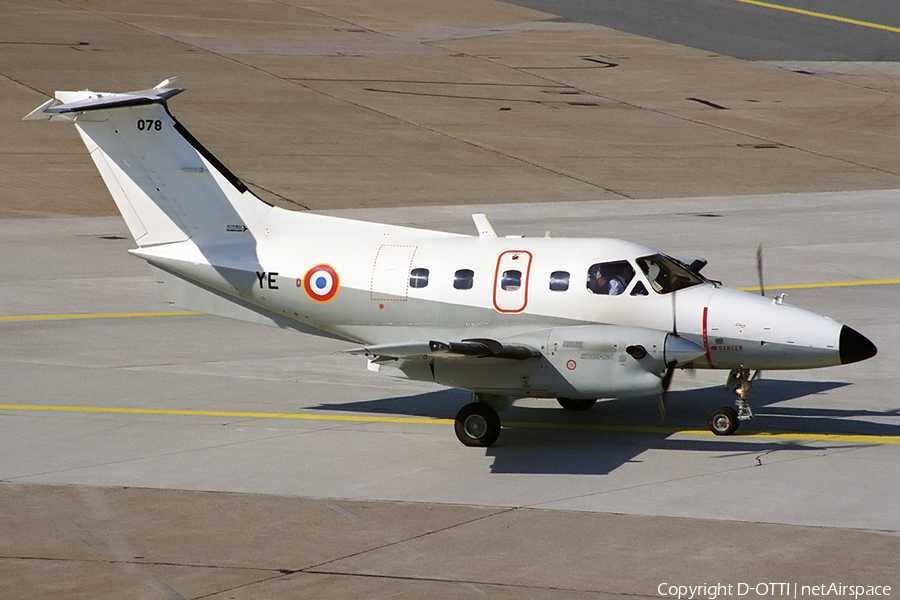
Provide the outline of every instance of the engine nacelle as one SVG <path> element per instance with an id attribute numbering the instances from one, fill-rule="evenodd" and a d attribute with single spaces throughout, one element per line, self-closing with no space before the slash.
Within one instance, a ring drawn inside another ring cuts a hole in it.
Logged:
<path id="1" fill-rule="evenodd" d="M 629 397 L 661 393 L 662 379 L 668 367 L 687 364 L 706 352 L 701 346 L 689 340 L 665 331 L 642 328 L 610 325 L 593 325 L 555 328 L 550 331 L 545 357 L 553 369 L 547 385 L 556 397 L 579 398 Z"/>
<path id="2" fill-rule="evenodd" d="M 662 392 L 662 379 L 669 365 L 677 366 L 689 363 L 706 352 L 696 343 L 665 331 L 613 325 L 585 325 L 554 328 L 503 339 L 504 344 L 524 344 L 540 350 L 542 355 L 539 359 L 515 360 L 490 358 L 462 361 L 451 358 L 435 360 L 433 366 L 434 381 L 444 385 L 486 393 L 515 396 L 561 397 L 579 399 L 641 396 Z"/>

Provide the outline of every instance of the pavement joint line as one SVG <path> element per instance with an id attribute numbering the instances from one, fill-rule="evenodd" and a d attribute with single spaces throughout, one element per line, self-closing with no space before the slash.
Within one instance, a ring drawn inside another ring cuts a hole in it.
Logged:
<path id="1" fill-rule="evenodd" d="M 741 3 L 789 12 L 829 20 L 881 30 L 897 33 L 900 33 L 900 28 L 864 21 L 801 9 L 754 0 L 733 0 Z"/>
<path id="2" fill-rule="evenodd" d="M 14 315 L 0 316 L 0 321 L 51 320 L 117 318 L 165 317 L 178 316 L 193 316 L 207 314 L 202 312 L 190 311 L 182 311 L 178 312 L 155 312 L 133 313 L 88 313 L 29 315 Z M 766 286 L 766 290 L 799 289 L 886 285 L 895 285 L 900 284 L 900 278 L 865 280 L 857 281 L 775 285 Z M 740 287 L 732 288 L 741 291 L 759 291 L 760 287 Z"/>
<path id="3" fill-rule="evenodd" d="M 203 416 L 266 419 L 281 419 L 335 421 L 367 423 L 429 424 L 449 425 L 454 423 L 453 419 L 417 417 L 388 417 L 361 415 L 326 415 L 295 413 L 278 413 L 137 408 L 95 407 L 0 404 L 0 410 L 24 411 L 73 412 L 180 416 Z M 712 431 L 643 426 L 610 425 L 587 423 L 554 423 L 527 421 L 510 421 L 503 424 L 509 428 L 586 431 L 601 431 L 623 433 L 642 433 L 674 435 L 713 436 Z M 739 433 L 727 439 L 751 439 L 835 442 L 880 445 L 900 445 L 900 436 L 786 432 L 780 433 L 759 432 L 755 433 Z"/>
<path id="4" fill-rule="evenodd" d="M 402 539 L 389 541 L 383 544 L 369 548 L 364 548 L 346 555 L 333 558 L 321 563 L 303 568 L 297 571 L 302 573 L 313 574 L 318 572 L 327 573 L 332 572 L 325 568 L 329 565 L 368 554 L 378 552 L 387 548 L 398 546 L 417 540 L 443 533 L 502 515 L 518 511 L 520 507 L 497 507 L 497 509 L 487 514 L 479 515 L 417 534 Z M 371 575 L 377 577 L 396 577 L 393 575 Z M 356 575 L 369 576 L 361 573 Z"/>

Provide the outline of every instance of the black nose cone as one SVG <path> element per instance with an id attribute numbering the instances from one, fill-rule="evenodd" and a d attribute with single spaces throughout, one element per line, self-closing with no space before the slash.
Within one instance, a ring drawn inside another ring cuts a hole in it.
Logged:
<path id="1" fill-rule="evenodd" d="M 871 341 L 860 333 L 849 327 L 843 326 L 841 330 L 839 342 L 840 359 L 842 364 L 848 364 L 868 359 L 876 355 L 877 349 Z"/>

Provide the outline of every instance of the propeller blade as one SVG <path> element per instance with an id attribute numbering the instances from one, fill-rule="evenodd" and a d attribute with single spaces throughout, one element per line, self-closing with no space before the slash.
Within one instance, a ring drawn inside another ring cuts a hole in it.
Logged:
<path id="1" fill-rule="evenodd" d="M 757 269 L 759 283 L 759 287 L 761 295 L 765 297 L 765 293 L 763 279 L 763 247 L 761 242 L 757 251 L 756 257 Z"/>
<path id="2" fill-rule="evenodd" d="M 674 372 L 677 362 L 673 360 L 668 365 L 665 373 L 662 379 L 663 390 L 667 391 L 671 384 L 673 378 Z"/>
<path id="3" fill-rule="evenodd" d="M 671 384 L 677 363 L 677 361 L 671 361 L 668 365 L 665 373 L 662 379 L 662 390 L 659 401 L 659 409 L 661 418 L 665 421 L 666 413 L 666 407 L 668 390 Z"/>
<path id="4" fill-rule="evenodd" d="M 672 316 L 673 320 L 672 327 L 672 334 L 678 338 L 677 322 L 676 301 L 676 291 L 671 291 L 672 311 Z"/>

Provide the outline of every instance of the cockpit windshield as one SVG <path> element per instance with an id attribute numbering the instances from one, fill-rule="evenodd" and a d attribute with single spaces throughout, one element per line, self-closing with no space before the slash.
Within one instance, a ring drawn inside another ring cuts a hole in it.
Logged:
<path id="1" fill-rule="evenodd" d="M 664 294 L 701 284 L 707 281 L 703 277 L 692 271 L 682 263 L 672 258 L 662 254 L 651 255 L 635 260 L 649 281 L 652 287 L 657 293 Z"/>

